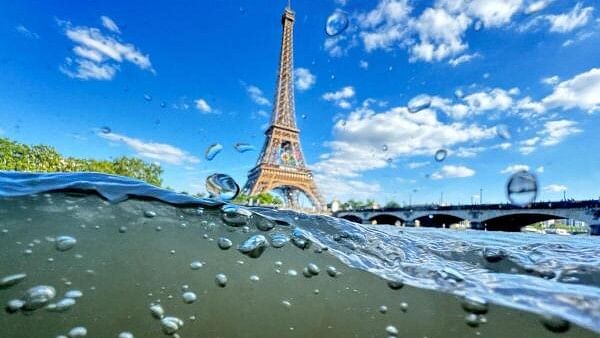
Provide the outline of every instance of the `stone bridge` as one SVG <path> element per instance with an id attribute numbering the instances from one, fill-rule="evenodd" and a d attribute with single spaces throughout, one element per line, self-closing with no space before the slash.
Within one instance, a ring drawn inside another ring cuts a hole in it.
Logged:
<path id="1" fill-rule="evenodd" d="M 384 224 L 414 226 L 418 222 L 420 226 L 437 227 L 443 227 L 462 222 L 468 221 L 471 228 L 481 230 L 485 229 L 493 231 L 519 231 L 524 226 L 552 219 L 572 219 L 584 222 L 589 226 L 593 235 L 600 235 L 600 200 L 582 201 L 537 202 L 524 207 L 508 204 L 488 204 L 448 206 L 426 205 L 398 208 L 368 209 L 337 211 L 332 215 L 358 223 L 373 224 Z"/>

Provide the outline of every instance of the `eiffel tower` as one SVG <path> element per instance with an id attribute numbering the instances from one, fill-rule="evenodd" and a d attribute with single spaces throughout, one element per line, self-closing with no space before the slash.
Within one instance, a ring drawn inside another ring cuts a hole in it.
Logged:
<path id="1" fill-rule="evenodd" d="M 289 4 L 282 15 L 283 34 L 273 111 L 269 128 L 265 132 L 266 139 L 256 165 L 248 174 L 248 179 L 242 192 L 253 195 L 274 190 L 280 190 L 287 206 L 298 210 L 300 193 L 304 193 L 311 202 L 317 211 L 324 210 L 326 206 L 318 191 L 310 170 L 306 167 L 299 137 L 300 130 L 296 126 L 293 79 L 293 27 L 295 15 Z"/>

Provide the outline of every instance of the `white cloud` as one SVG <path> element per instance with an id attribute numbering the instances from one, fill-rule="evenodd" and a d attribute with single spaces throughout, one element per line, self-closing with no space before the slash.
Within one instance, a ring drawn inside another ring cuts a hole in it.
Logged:
<path id="1" fill-rule="evenodd" d="M 478 155 L 480 153 L 486 150 L 486 148 L 484 147 L 459 147 L 455 153 L 454 155 L 458 157 L 467 158 L 474 157 Z"/>
<path id="2" fill-rule="evenodd" d="M 460 56 L 456 58 L 451 59 L 448 63 L 452 66 L 455 67 L 463 63 L 465 63 L 469 62 L 474 59 L 481 56 L 479 53 L 475 53 L 471 54 L 465 54 Z"/>
<path id="3" fill-rule="evenodd" d="M 600 68 L 593 68 L 588 71 L 577 75 L 570 79 L 562 82 L 555 86 L 553 93 L 543 99 L 542 102 L 546 108 L 558 108 L 567 109 L 578 108 L 590 112 L 594 112 L 600 110 L 600 77 Z"/>
<path id="4" fill-rule="evenodd" d="M 546 191 L 556 193 L 560 193 L 569 189 L 564 185 L 556 184 L 551 184 L 544 187 L 544 191 Z"/>
<path id="5" fill-rule="evenodd" d="M 65 63 L 59 68 L 63 73 L 70 77 L 85 80 L 93 79 L 100 80 L 108 80 L 112 79 L 120 68 L 119 64 L 127 61 L 137 66 L 141 69 L 155 73 L 148 55 L 142 54 L 134 45 L 122 42 L 118 37 L 107 35 L 102 32 L 97 28 L 81 26 L 73 26 L 69 21 L 58 21 L 59 25 L 64 28 L 64 33 L 71 41 L 75 43 L 73 50 L 76 56 L 74 60 L 67 56 Z"/>
<path id="6" fill-rule="evenodd" d="M 19 25 L 15 27 L 16 31 L 28 38 L 35 39 L 39 39 L 39 35 L 36 33 L 30 30 L 23 25 Z"/>
<path id="7" fill-rule="evenodd" d="M 539 1 L 534 1 L 529 4 L 524 10 L 525 14 L 532 14 L 540 11 L 546 8 L 553 0 L 537 0 Z"/>
<path id="8" fill-rule="evenodd" d="M 316 82 L 316 76 L 311 73 L 309 69 L 305 68 L 297 68 L 294 70 L 295 84 L 297 89 L 303 91 L 310 89 Z"/>
<path id="9" fill-rule="evenodd" d="M 545 168 L 543 167 L 545 166 L 539 166 L 536 170 L 536 172 L 542 174 L 540 173 L 544 173 Z"/>
<path id="10" fill-rule="evenodd" d="M 121 32 L 117 24 L 110 18 L 106 16 L 101 16 L 102 25 L 107 29 L 115 33 L 116 33 L 120 34 Z"/>
<path id="11" fill-rule="evenodd" d="M 353 86 L 346 86 L 337 91 L 333 92 L 327 92 L 321 96 L 323 99 L 330 102 L 334 102 L 338 107 L 345 109 L 351 108 L 351 104 L 348 100 L 353 98 L 356 94 Z"/>
<path id="12" fill-rule="evenodd" d="M 168 144 L 149 142 L 145 142 L 139 139 L 133 138 L 127 136 L 114 133 L 98 133 L 99 136 L 110 141 L 123 143 L 135 151 L 138 156 L 166 163 L 177 165 L 182 165 L 195 164 L 201 162 L 198 158 L 174 146 Z"/>
<path id="13" fill-rule="evenodd" d="M 482 21 L 485 27 L 497 27 L 509 23 L 512 17 L 517 11 L 521 9 L 522 4 L 522 0 L 473 0 L 468 5 L 468 13 Z"/>
<path id="14" fill-rule="evenodd" d="M 589 20 L 592 17 L 593 7 L 588 7 L 582 8 L 582 3 L 577 3 L 571 11 L 567 13 L 556 15 L 545 15 L 546 20 L 550 23 L 550 31 L 562 33 L 569 32 L 577 28 L 585 25 Z"/>
<path id="15" fill-rule="evenodd" d="M 543 129 L 537 132 L 536 135 L 528 139 L 521 141 L 519 151 L 523 154 L 528 154 L 534 151 L 539 146 L 553 146 L 558 144 L 568 137 L 582 132 L 582 130 L 577 127 L 577 122 L 563 119 L 561 120 L 548 121 L 544 123 Z"/>
<path id="16" fill-rule="evenodd" d="M 542 79 L 541 82 L 542 83 L 548 85 L 553 85 L 557 84 L 560 80 L 561 79 L 557 76 L 555 75 L 553 76 L 547 77 Z"/>
<path id="17" fill-rule="evenodd" d="M 436 113 L 428 108 L 416 114 L 409 113 L 406 107 L 396 107 L 381 113 L 377 113 L 369 108 L 361 107 L 352 112 L 347 119 L 338 120 L 334 126 L 334 140 L 324 144 L 331 149 L 329 153 L 313 166 L 315 171 L 332 175 L 347 177 L 357 177 L 362 172 L 388 166 L 388 160 L 404 156 L 426 155 L 431 157 L 438 149 L 447 148 L 460 144 L 477 142 L 497 136 L 494 128 L 482 128 L 475 124 L 451 123 L 446 124 L 438 121 Z M 387 152 L 373 151 L 380 148 L 383 143 L 389 147 Z"/>
<path id="18" fill-rule="evenodd" d="M 434 172 L 431 176 L 432 179 L 437 180 L 447 178 L 461 178 L 470 177 L 476 174 L 474 170 L 465 166 L 444 165 L 441 170 Z"/>
<path id="19" fill-rule="evenodd" d="M 246 85 L 246 90 L 251 99 L 257 104 L 266 106 L 270 106 L 271 104 L 269 100 L 265 98 L 262 91 L 257 87 L 253 85 L 248 85 L 247 87 Z"/>
<path id="20" fill-rule="evenodd" d="M 582 132 L 582 130 L 575 126 L 578 124 L 574 121 L 566 120 L 561 120 L 549 121 L 544 124 L 544 129 L 538 133 L 542 138 L 540 144 L 544 146 L 550 146 L 555 145 L 561 142 L 566 138 L 571 135 L 576 134 Z"/>
<path id="21" fill-rule="evenodd" d="M 315 174 L 314 178 L 319 189 L 319 192 L 323 194 L 326 199 L 330 199 L 337 198 L 342 200 L 346 200 L 351 198 L 358 199 L 369 199 L 378 198 L 382 190 L 380 184 L 376 182 L 372 183 L 355 179 L 341 178 L 334 175 L 319 174 Z"/>
<path id="22" fill-rule="evenodd" d="M 204 99 L 200 98 L 194 101 L 195 105 L 197 109 L 204 113 L 210 113 L 212 112 L 212 108 L 210 106 Z"/>
<path id="23" fill-rule="evenodd" d="M 516 165 L 511 165 L 500 171 L 501 174 L 513 174 L 520 171 L 529 171 L 530 167 L 528 165 L 520 164 L 514 164 Z"/>
<path id="24" fill-rule="evenodd" d="M 423 12 L 412 24 L 419 37 L 419 42 L 415 44 L 410 48 L 412 61 L 418 60 L 429 61 L 439 61 L 458 54 L 465 50 L 468 46 L 462 39 L 464 34 L 472 20 L 465 14 L 461 13 L 454 15 L 442 8 L 427 8 Z"/>
<path id="25" fill-rule="evenodd" d="M 410 169 L 414 169 L 423 167 L 428 165 L 431 163 L 428 161 L 424 161 L 422 162 L 411 162 L 407 165 Z"/>
<path id="26" fill-rule="evenodd" d="M 363 69 L 367 70 L 369 66 L 369 63 L 367 61 L 361 60 L 359 62 L 359 67 Z"/>

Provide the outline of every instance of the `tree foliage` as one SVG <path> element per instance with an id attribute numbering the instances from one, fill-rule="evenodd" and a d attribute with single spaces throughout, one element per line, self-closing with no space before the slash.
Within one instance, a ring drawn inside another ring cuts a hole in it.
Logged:
<path id="1" fill-rule="evenodd" d="M 159 186 L 163 183 L 161 176 L 163 171 L 159 164 L 149 163 L 139 159 L 127 157 L 119 157 L 111 161 L 106 160 L 82 159 L 71 157 L 64 157 L 52 147 L 44 145 L 35 145 L 31 146 L 23 144 L 4 138 L 0 138 L 0 170 L 15 171 L 38 172 L 97 172 L 125 176 L 145 181 L 151 184 Z"/>
<path id="2" fill-rule="evenodd" d="M 251 199 L 255 203 L 262 205 L 283 205 L 283 201 L 277 196 L 275 196 L 269 193 L 261 193 L 257 195 L 252 196 L 240 193 L 234 200 L 235 203 L 243 204 L 248 203 Z"/>

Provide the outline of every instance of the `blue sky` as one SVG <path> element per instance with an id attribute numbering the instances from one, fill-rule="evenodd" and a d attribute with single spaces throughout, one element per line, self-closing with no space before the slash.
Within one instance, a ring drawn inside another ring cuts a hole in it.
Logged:
<path id="1" fill-rule="evenodd" d="M 505 202 L 505 183 L 513 170 L 527 168 L 538 176 L 541 200 L 559 200 L 565 188 L 570 199 L 598 198 L 600 126 L 600 7 L 595 1 L 510 0 L 434 1 L 383 0 L 296 1 L 292 4 L 296 14 L 295 35 L 296 109 L 305 155 L 315 174 L 318 186 L 327 199 L 373 198 L 383 203 L 389 200 L 423 203 L 439 200 L 442 192 L 446 203 L 468 202 L 483 189 L 484 202 Z M 77 2 L 56 4 L 28 1 L 0 1 L 0 127 L 0 134 L 22 142 L 51 144 L 65 155 L 100 158 L 128 155 L 159 162 L 165 170 L 165 185 L 191 192 L 204 191 L 204 178 L 215 171 L 231 174 L 241 186 L 258 155 L 257 151 L 238 153 L 232 146 L 241 141 L 261 148 L 271 109 L 281 36 L 280 16 L 286 1 L 251 0 L 200 2 Z M 324 27 L 328 17 L 337 10 L 344 12 L 351 24 L 344 32 L 333 38 L 326 36 Z M 429 107 L 413 114 L 406 107 L 416 96 L 430 103 Z M 203 157 L 207 146 L 220 142 L 225 148 L 210 162 Z M 439 148 L 449 151 L 446 160 L 437 163 L 432 156 Z M 111 128 L 109 135 L 99 132 L 104 125 Z"/>

